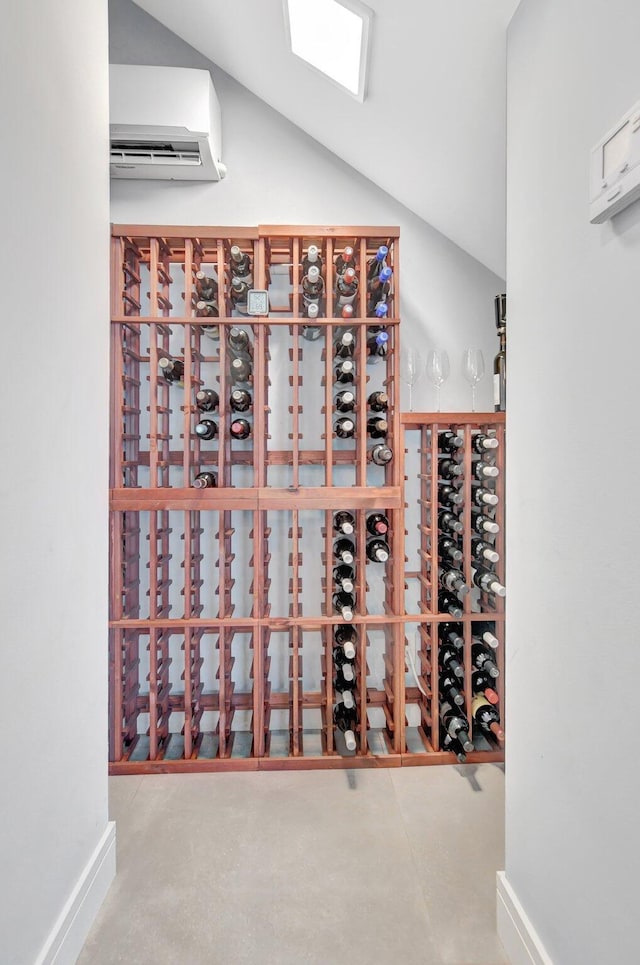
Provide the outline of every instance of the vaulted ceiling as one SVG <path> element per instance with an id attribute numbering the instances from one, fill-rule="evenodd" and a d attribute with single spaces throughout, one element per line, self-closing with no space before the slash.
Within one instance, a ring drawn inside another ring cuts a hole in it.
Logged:
<path id="1" fill-rule="evenodd" d="M 260 98 L 504 278 L 505 181 L 506 26 L 520 0 L 367 0 L 374 12 L 367 96 L 362 105 L 293 55 L 288 46 L 281 0 L 137 0 L 137 4 Z"/>

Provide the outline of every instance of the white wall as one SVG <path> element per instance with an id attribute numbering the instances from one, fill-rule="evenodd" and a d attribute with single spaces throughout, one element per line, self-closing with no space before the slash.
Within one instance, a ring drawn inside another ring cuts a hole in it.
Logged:
<path id="1" fill-rule="evenodd" d="M 508 528 L 508 641 L 506 877 L 555 965 L 627 965 L 639 961 L 637 856 L 640 850 L 636 711 L 640 673 L 637 603 L 640 577 L 638 487 L 640 457 L 635 420 L 638 408 L 640 208 L 638 204 L 604 227 L 588 224 L 589 149 L 640 96 L 639 5 L 620 0 L 523 0 L 510 28 L 508 62 L 508 295 L 509 299 Z"/>
<path id="2" fill-rule="evenodd" d="M 62 6 L 53 0 L 26 0 L 4 5 L 0 49 L 0 92 L 3 139 L 0 173 L 2 219 L 0 262 L 5 273 L 1 290 L 4 365 L 0 386 L 0 448 L 3 464 L 0 480 L 0 599 L 2 651 L 0 822 L 0 960 L 8 965 L 32 963 L 54 935 L 54 924 L 100 842 L 113 837 L 107 826 L 107 622 L 108 349 L 107 10 L 103 0 L 70 0 Z M 70 961 L 89 922 L 86 903 L 58 962 Z M 106 881 L 104 865 L 88 905 L 98 904 Z"/>
<path id="3" fill-rule="evenodd" d="M 226 181 L 205 185 L 166 182 L 112 181 L 111 218 L 116 223 L 255 225 L 259 223 L 399 225 L 401 229 L 402 312 L 405 341 L 415 342 L 425 351 L 437 345 L 448 349 L 453 373 L 442 394 L 442 408 L 470 409 L 470 391 L 461 374 L 462 350 L 472 344 L 483 348 L 488 373 L 478 391 L 478 407 L 492 408 L 490 368 L 498 347 L 493 318 L 493 296 L 505 286 L 502 280 L 262 102 L 128 0 L 110 0 L 110 60 L 114 63 L 135 63 L 210 68 L 222 107 L 223 127 L 223 158 L 230 171 Z M 435 407 L 435 389 L 424 381 L 414 393 L 414 409 Z"/>

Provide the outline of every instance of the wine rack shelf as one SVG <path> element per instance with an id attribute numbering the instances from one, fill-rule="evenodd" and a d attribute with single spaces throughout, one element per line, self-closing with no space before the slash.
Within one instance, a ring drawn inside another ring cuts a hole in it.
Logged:
<path id="1" fill-rule="evenodd" d="M 441 748 L 438 720 L 438 623 L 451 618 L 437 612 L 438 558 L 431 544 L 437 501 L 438 432 L 453 427 L 464 434 L 465 495 L 471 498 L 472 438 L 483 431 L 499 438 L 497 462 L 504 468 L 504 417 L 470 414 L 399 414 L 399 230 L 392 227 L 261 226 L 257 228 L 125 225 L 112 228 L 110 680 L 110 773 L 404 765 L 455 762 L 455 755 Z M 471 707 L 473 626 L 480 620 L 494 628 L 502 689 L 504 613 L 501 600 L 475 592 L 464 604 L 464 695 L 468 713 Z M 348 622 L 334 607 L 335 513 L 347 510 L 353 520 L 355 606 Z M 334 720 L 337 684 L 342 687 L 334 631 L 346 623 L 354 628 L 353 682 L 355 750 Z M 381 244 L 388 249 L 384 263 L 392 269 L 385 318 L 372 317 L 366 274 Z M 359 286 L 347 319 L 334 297 L 336 262 L 350 246 Z M 318 248 L 324 282 L 317 318 L 309 318 L 304 263 L 313 244 Z M 387 518 L 388 561 L 367 560 L 369 514 L 378 511 Z M 353 381 L 337 382 L 334 343 L 347 331 L 354 333 Z M 335 396 L 345 388 L 355 395 L 353 437 L 337 438 Z M 388 396 L 386 436 L 381 440 L 368 435 L 369 399 L 374 391 Z M 268 292 L 268 315 L 248 316 L 240 284 Z M 469 760 L 500 760 L 502 748 L 475 741 Z M 372 355 L 371 330 L 383 324 L 387 353 Z M 210 412 L 198 407 L 195 393 L 211 389 L 219 401 Z M 469 531 L 470 499 L 464 509 L 466 575 L 471 580 Z M 372 461 L 372 448 L 387 445 L 394 457 L 381 466 Z M 414 531 L 420 533 L 411 570 L 405 566 L 405 528 L 410 553 Z M 231 394 L 239 390 L 251 397 L 248 409 L 233 409 Z M 200 437 L 195 427 L 208 418 L 216 425 L 212 439 Z M 213 474 L 216 486 L 193 487 L 201 473 Z M 248 422 L 247 438 L 234 435 L 240 418 Z M 409 468 L 413 455 L 420 463 L 413 476 Z M 502 473 L 496 488 L 503 508 Z M 405 441 L 418 444 L 405 455 Z"/>

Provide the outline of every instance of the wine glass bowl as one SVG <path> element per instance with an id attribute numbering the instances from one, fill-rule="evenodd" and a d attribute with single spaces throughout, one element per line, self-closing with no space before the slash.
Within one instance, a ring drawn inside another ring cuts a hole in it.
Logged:
<path id="1" fill-rule="evenodd" d="M 481 350 L 477 348 L 466 348 L 463 354 L 463 360 L 462 369 L 464 377 L 471 387 L 472 399 L 472 406 L 471 411 L 476 411 L 475 406 L 475 393 L 477 385 L 483 377 L 485 372 L 485 367 L 483 354 Z"/>
<path id="2" fill-rule="evenodd" d="M 422 377 L 424 373 L 425 364 L 424 360 L 418 351 L 413 348 L 407 348 L 402 350 L 400 362 L 400 378 L 409 388 L 409 411 L 413 411 L 412 404 L 412 388 Z"/>
<path id="3" fill-rule="evenodd" d="M 441 387 L 449 376 L 450 372 L 450 364 L 448 354 L 446 350 L 436 349 L 428 352 L 426 367 L 428 377 L 437 390 L 437 411 L 440 411 L 440 399 Z"/>

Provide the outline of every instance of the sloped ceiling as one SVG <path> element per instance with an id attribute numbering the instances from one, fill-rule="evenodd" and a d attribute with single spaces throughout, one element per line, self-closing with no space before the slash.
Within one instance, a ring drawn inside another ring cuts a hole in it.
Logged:
<path id="1" fill-rule="evenodd" d="M 520 0 L 368 0 L 374 12 L 367 99 L 361 104 L 293 56 L 286 41 L 283 0 L 135 0 L 142 8 L 272 107 L 400 201 L 500 276 L 505 276 L 505 160 L 506 26 Z"/>

